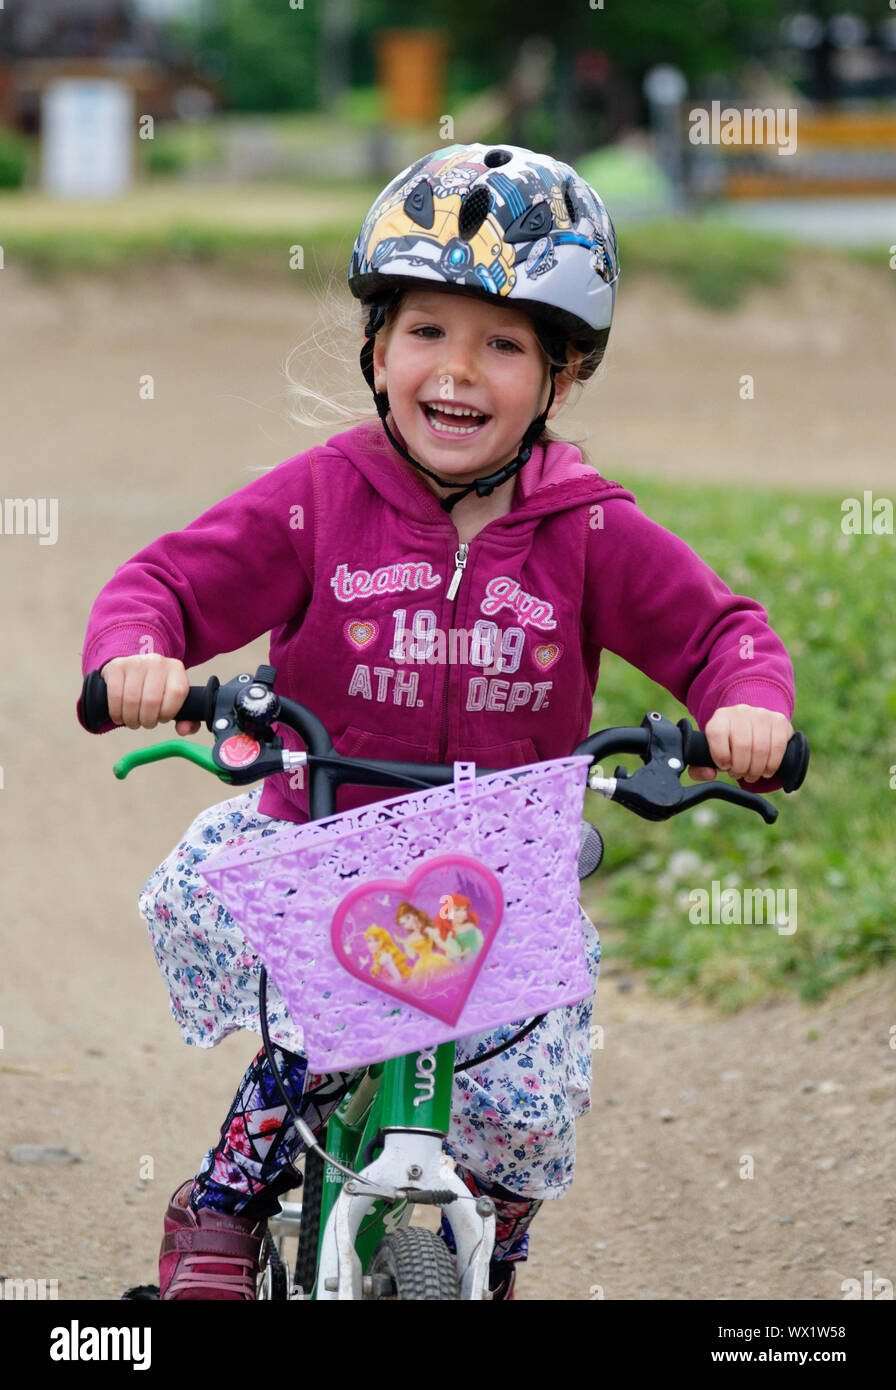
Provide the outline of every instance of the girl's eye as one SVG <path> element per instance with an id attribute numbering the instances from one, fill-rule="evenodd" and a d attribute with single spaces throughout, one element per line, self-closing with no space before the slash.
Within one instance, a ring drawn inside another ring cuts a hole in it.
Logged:
<path id="1" fill-rule="evenodd" d="M 420 328 L 411 328 L 411 336 L 418 334 L 439 334 L 443 330 L 435 327 L 435 324 L 422 324 Z M 509 347 L 512 352 L 523 352 L 518 343 L 511 342 L 509 338 L 493 338 L 491 342 L 501 343 L 501 353 Z"/>

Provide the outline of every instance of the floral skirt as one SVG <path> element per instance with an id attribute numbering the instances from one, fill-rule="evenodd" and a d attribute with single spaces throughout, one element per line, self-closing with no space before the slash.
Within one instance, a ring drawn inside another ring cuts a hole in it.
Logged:
<path id="1" fill-rule="evenodd" d="M 467 1169 L 524 1197 L 544 1199 L 562 1196 L 572 1182 L 575 1152 L 575 1119 L 590 1110 L 592 996 L 578 1004 L 554 1010 L 516 1046 L 455 1077 L 451 1126 L 444 1149 Z M 168 990 L 173 1016 L 188 1044 L 209 1048 L 240 1028 L 259 1033 L 258 985 L 261 962 L 234 921 L 197 870 L 197 864 L 225 849 L 275 834 L 286 822 L 258 813 L 260 786 L 201 812 L 174 850 L 152 875 L 140 894 L 139 907 L 148 925 L 153 950 Z M 271 1039 L 290 1052 L 303 1053 L 302 1030 L 291 1020 L 273 980 L 268 983 L 268 1014 Z M 457 1061 L 468 1060 L 510 1038 L 527 1020 L 488 1033 L 464 1038 L 457 1042 Z M 601 945 L 595 927 L 581 911 L 586 954 L 593 987 L 597 985 Z"/>

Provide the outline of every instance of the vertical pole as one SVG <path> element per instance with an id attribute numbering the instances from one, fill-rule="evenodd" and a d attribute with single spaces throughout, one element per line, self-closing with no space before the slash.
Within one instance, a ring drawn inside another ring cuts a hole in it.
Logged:
<path id="1" fill-rule="evenodd" d="M 580 115 L 577 86 L 574 73 L 574 58 L 576 50 L 576 21 L 575 10 L 563 4 L 555 13 L 553 37 L 556 43 L 556 55 L 554 73 L 555 152 L 560 159 L 567 162 L 574 162 L 581 150 Z"/>
<path id="2" fill-rule="evenodd" d="M 676 208 L 681 208 L 685 202 L 684 152 L 682 145 L 682 104 L 688 87 L 682 71 L 670 65 L 658 65 L 648 71 L 644 79 L 644 92 L 649 105 L 651 128 L 656 156 L 672 184 Z"/>
<path id="3" fill-rule="evenodd" d="M 319 10 L 320 26 L 318 37 L 318 71 L 319 75 L 318 94 L 319 104 L 324 111 L 332 113 L 337 109 L 349 84 L 349 44 L 353 19 L 354 0 L 326 0 Z"/>

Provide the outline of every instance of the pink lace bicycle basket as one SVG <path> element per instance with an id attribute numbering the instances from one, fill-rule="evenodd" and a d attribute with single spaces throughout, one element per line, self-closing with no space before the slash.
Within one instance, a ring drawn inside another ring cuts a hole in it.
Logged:
<path id="1" fill-rule="evenodd" d="M 591 992 L 581 926 L 577 861 L 589 757 L 552 760 L 478 778 L 473 763 L 455 763 L 452 784 L 386 800 L 322 820 L 286 826 L 277 833 L 206 860 L 200 871 L 264 962 L 302 1036 L 311 1068 L 320 1071 L 344 1070 L 479 1033 L 582 1000 Z"/>

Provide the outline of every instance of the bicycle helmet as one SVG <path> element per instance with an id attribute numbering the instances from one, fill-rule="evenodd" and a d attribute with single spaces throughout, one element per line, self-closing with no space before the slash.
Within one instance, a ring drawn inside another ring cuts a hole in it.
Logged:
<path id="1" fill-rule="evenodd" d="M 583 353 L 578 379 L 587 381 L 602 360 L 610 331 L 619 271 L 616 233 L 606 208 L 594 189 L 565 163 L 521 147 L 475 144 L 450 146 L 425 155 L 395 177 L 371 205 L 353 248 L 348 278 L 350 290 L 369 310 L 359 362 L 391 444 L 408 462 L 446 488 L 452 487 L 416 460 L 397 442 L 387 424 L 388 395 L 375 389 L 373 366 L 373 342 L 390 306 L 404 289 L 421 286 L 472 295 L 487 301 L 498 298 L 529 313 L 550 363 L 550 392 L 546 406 L 526 430 L 516 457 L 496 472 L 440 500 L 446 512 L 471 491 L 485 497 L 523 467 L 544 427 L 554 396 L 556 374 L 565 366 L 568 341 Z"/>

